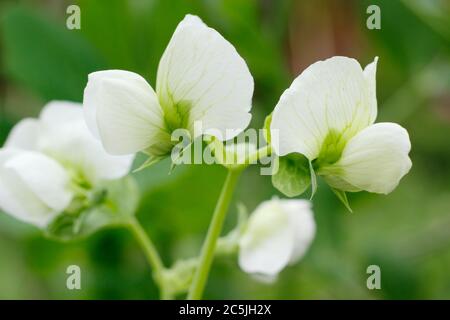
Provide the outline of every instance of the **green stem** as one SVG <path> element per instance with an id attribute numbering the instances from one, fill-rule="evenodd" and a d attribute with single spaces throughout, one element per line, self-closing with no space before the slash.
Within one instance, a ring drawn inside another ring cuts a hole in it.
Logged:
<path id="1" fill-rule="evenodd" d="M 188 295 L 188 299 L 193 300 L 201 300 L 214 256 L 217 241 L 221 233 L 224 221 L 232 198 L 233 192 L 240 174 L 242 170 L 229 170 L 219 198 L 215 208 L 205 241 L 204 242 L 199 260 L 199 265 L 194 276 Z"/>
<path id="2" fill-rule="evenodd" d="M 162 299 L 172 299 L 171 295 L 167 291 L 163 282 L 163 274 L 165 269 L 161 259 L 155 246 L 144 230 L 141 225 L 137 219 L 133 217 L 129 220 L 128 227 L 134 236 L 141 247 L 144 253 L 147 260 L 153 271 L 153 277 L 160 289 Z"/>
<path id="3" fill-rule="evenodd" d="M 271 145 L 267 145 L 263 147 L 258 149 L 256 152 L 250 155 L 249 156 L 245 161 L 245 164 L 251 164 L 255 163 L 261 159 L 262 158 L 270 156 L 272 152 L 272 148 Z"/>

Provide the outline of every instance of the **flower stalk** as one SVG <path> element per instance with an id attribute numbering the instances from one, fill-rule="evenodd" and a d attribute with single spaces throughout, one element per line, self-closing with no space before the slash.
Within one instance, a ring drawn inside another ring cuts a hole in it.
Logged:
<path id="1" fill-rule="evenodd" d="M 196 271 L 195 275 L 188 294 L 188 300 L 198 300 L 202 298 L 214 256 L 216 245 L 222 230 L 223 225 L 232 197 L 238 179 L 242 170 L 229 170 L 218 201 L 214 211 L 205 241 L 203 245 L 199 261 L 199 266 Z"/>
<path id="2" fill-rule="evenodd" d="M 128 228 L 135 238 L 141 247 L 144 253 L 147 260 L 153 271 L 153 277 L 160 290 L 161 299 L 165 300 L 169 300 L 173 298 L 171 294 L 165 284 L 163 274 L 164 276 L 165 267 L 155 246 L 148 235 L 146 233 L 139 222 L 136 218 L 132 217 L 129 221 L 127 225 Z"/>

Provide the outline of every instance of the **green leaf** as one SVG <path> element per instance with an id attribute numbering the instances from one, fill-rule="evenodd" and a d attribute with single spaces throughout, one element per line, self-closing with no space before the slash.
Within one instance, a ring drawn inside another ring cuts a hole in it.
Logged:
<path id="1" fill-rule="evenodd" d="M 77 101 L 81 101 L 88 74 L 93 71 L 105 68 L 105 64 L 88 42 L 83 39 L 77 30 L 68 30 L 64 20 L 55 22 L 48 18 L 23 7 L 15 7 L 8 10 L 3 17 L 1 26 L 4 49 L 4 60 L 6 72 L 17 81 L 31 89 L 45 99 L 61 99 Z"/>
<path id="2" fill-rule="evenodd" d="M 307 190 L 311 183 L 311 176 L 307 158 L 300 154 L 295 153 L 282 157 L 278 158 L 274 161 L 278 161 L 278 165 L 274 166 L 279 168 L 276 173 L 272 176 L 272 182 L 273 186 L 285 195 L 291 197 L 299 196 Z"/>
<path id="3" fill-rule="evenodd" d="M 53 220 L 46 230 L 46 236 L 55 239 L 63 241 L 77 240 L 86 237 L 103 228 L 117 226 L 127 223 L 128 219 L 135 214 L 139 201 L 139 194 L 136 182 L 130 175 L 120 180 L 109 181 L 92 193 L 87 205 L 78 205 L 82 202 L 76 200 L 72 206 Z"/>
<path id="4" fill-rule="evenodd" d="M 331 188 L 332 190 L 338 198 L 351 213 L 353 212 L 348 201 L 347 196 L 345 191 L 343 191 L 333 188 Z"/>

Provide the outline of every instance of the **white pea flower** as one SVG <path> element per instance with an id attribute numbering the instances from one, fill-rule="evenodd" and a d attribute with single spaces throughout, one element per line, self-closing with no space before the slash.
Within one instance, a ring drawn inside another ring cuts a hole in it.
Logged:
<path id="1" fill-rule="evenodd" d="M 239 242 L 239 264 L 242 270 L 253 275 L 262 280 L 270 281 L 276 278 L 278 274 L 282 269 L 299 261 L 304 255 L 308 249 L 315 235 L 316 227 L 310 201 L 295 199 L 289 200 L 282 200 L 274 198 L 260 204 L 249 218 L 247 226 Z"/>
<path id="2" fill-rule="evenodd" d="M 273 148 L 280 157 L 292 153 L 300 153 L 310 161 L 316 173 L 324 177 L 328 184 L 335 189 L 353 192 L 363 190 L 376 193 L 389 194 L 398 184 L 400 180 L 410 169 L 412 164 L 408 155 L 411 145 L 407 131 L 396 123 L 374 123 L 377 113 L 376 84 L 376 72 L 377 58 L 363 70 L 355 59 L 344 57 L 332 57 L 332 58 L 314 63 L 295 79 L 291 85 L 282 95 L 273 112 L 271 130 L 278 130 L 279 140 L 274 142 Z"/>
<path id="3" fill-rule="evenodd" d="M 145 79 L 136 73 L 119 70 L 110 70 L 91 73 L 84 93 L 85 118 L 90 129 L 102 142 L 108 153 L 119 155 L 135 153 L 141 151 L 153 157 L 163 157 L 169 153 L 175 142 L 171 142 L 171 133 L 177 129 L 188 129 L 193 139 L 203 134 L 208 134 L 216 137 L 222 141 L 233 138 L 247 127 L 251 118 L 250 112 L 253 89 L 253 79 L 244 60 L 239 56 L 234 47 L 215 30 L 207 26 L 197 16 L 187 15 L 178 25 L 160 61 L 157 74 L 156 92 Z M 195 122 L 201 122 L 201 130 L 194 130 Z"/>
<path id="4" fill-rule="evenodd" d="M 3 148 L 0 149 L 0 208 L 16 218 L 43 228 L 47 226 L 54 218 L 68 207 L 81 190 L 90 190 L 103 180 L 117 179 L 126 175 L 129 171 L 133 160 L 133 156 L 111 156 L 105 152 L 100 142 L 93 137 L 86 126 L 81 105 L 76 103 L 55 101 L 48 104 L 44 107 L 38 119 L 27 118 L 21 121 L 12 129 Z"/>

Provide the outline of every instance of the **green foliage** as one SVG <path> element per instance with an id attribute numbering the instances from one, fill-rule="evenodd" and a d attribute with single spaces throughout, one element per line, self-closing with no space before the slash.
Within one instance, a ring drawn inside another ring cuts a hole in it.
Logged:
<path id="1" fill-rule="evenodd" d="M 102 58 L 98 56 L 88 42 L 76 31 L 72 32 L 65 28 L 65 23 L 56 23 L 44 16 L 24 8 L 18 7 L 8 10 L 2 18 L 2 32 L 5 67 L 11 77 L 47 100 L 63 99 L 81 101 L 82 95 L 87 79 L 87 74 L 97 69 L 105 68 Z"/>

